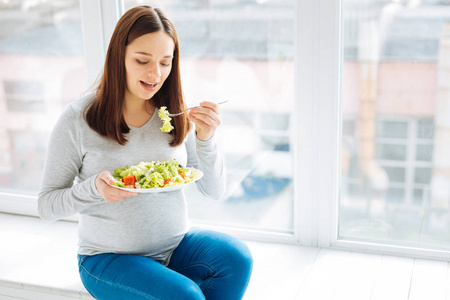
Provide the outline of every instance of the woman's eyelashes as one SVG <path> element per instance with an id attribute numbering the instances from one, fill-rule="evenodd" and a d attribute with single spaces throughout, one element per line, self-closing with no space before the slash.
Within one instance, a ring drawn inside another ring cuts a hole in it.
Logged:
<path id="1" fill-rule="evenodd" d="M 148 61 L 142 61 L 138 59 L 136 59 L 137 63 L 144 65 L 148 63 Z"/>
<path id="2" fill-rule="evenodd" d="M 142 65 L 146 65 L 145 64 L 149 63 L 149 61 L 142 61 L 138 59 L 136 59 L 137 63 Z M 168 62 L 160 62 L 161 65 L 165 67 L 169 67 L 170 65 L 170 63 Z"/>

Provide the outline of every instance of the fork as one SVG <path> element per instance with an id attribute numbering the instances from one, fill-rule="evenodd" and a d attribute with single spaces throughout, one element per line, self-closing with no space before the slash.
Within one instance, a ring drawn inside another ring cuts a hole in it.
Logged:
<path id="1" fill-rule="evenodd" d="M 173 117 L 178 116 L 184 113 L 193 108 L 200 107 L 200 105 L 196 105 L 198 106 L 194 106 L 186 109 L 179 113 L 173 114 L 168 113 L 167 116 L 169 117 Z M 228 102 L 228 100 L 223 100 L 225 101 L 218 102 L 215 104 L 222 104 Z"/>

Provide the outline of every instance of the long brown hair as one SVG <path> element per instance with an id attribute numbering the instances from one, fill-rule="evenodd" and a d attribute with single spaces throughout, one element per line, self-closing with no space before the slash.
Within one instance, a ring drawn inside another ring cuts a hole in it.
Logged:
<path id="1" fill-rule="evenodd" d="M 95 99 L 87 105 L 85 112 L 85 118 L 90 127 L 100 134 L 115 140 L 123 146 L 128 142 L 124 134 L 131 132 L 123 116 L 124 99 L 126 88 L 126 81 L 125 58 L 126 46 L 142 35 L 163 30 L 167 34 L 172 37 L 175 45 L 174 49 L 171 72 L 161 88 L 152 98 L 156 108 L 166 106 L 171 113 L 181 111 L 187 107 L 183 100 L 179 64 L 179 43 L 174 25 L 160 9 L 140 5 L 129 10 L 119 19 L 111 38 L 107 53 L 103 72 L 97 90 Z M 174 137 L 169 145 L 174 146 L 181 145 L 190 128 L 190 123 L 184 114 L 171 120 L 174 128 L 170 134 Z"/>

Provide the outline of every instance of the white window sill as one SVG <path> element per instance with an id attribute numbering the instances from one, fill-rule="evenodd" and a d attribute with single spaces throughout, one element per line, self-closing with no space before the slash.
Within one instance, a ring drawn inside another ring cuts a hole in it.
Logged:
<path id="1" fill-rule="evenodd" d="M 9 300 L 25 299 L 38 300 L 50 300 L 93 299 L 85 289 L 80 280 L 77 268 L 77 231 L 78 223 L 68 221 L 46 222 L 36 217 L 0 213 L 0 237 L 1 241 L 0 254 L 0 300 Z M 301 279 L 319 252 L 319 248 L 300 247 L 295 245 L 246 241 L 252 253 L 254 260 L 254 268 L 251 281 L 246 293 L 244 300 L 278 299 L 281 293 L 281 299 L 291 300 L 295 298 Z"/>
<path id="2" fill-rule="evenodd" d="M 2 247 L 0 247 L 0 299 L 12 299 L 18 296 L 22 299 L 44 299 L 48 300 L 57 299 L 93 299 L 83 286 L 79 277 L 77 267 L 77 223 L 71 222 L 45 222 L 38 218 L 13 215 L 0 213 L 0 235 Z"/>
<path id="3" fill-rule="evenodd" d="M 282 299 L 286 300 L 307 299 L 319 299 L 323 300 L 344 299 L 372 300 L 377 299 L 389 300 L 406 299 L 448 299 L 444 295 L 450 295 L 450 270 L 448 261 L 428 260 L 378 254 L 369 254 L 339 250 L 304 247 L 293 245 L 247 241 L 254 259 L 254 267 L 252 277 L 244 300 L 253 300 Z M 36 218 L 0 213 L 0 296 L 0 300 L 15 300 L 19 299 L 48 300 L 93 299 L 84 288 L 78 275 L 76 254 L 77 250 L 77 223 L 64 221 L 49 223 Z"/>

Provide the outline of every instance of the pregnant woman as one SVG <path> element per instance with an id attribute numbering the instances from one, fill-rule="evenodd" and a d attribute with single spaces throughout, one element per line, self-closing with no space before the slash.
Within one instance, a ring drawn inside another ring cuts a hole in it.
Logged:
<path id="1" fill-rule="evenodd" d="M 118 189 L 110 185 L 114 179 L 110 171 L 125 165 L 135 165 L 142 161 L 170 161 L 174 158 L 182 165 L 202 170 L 204 176 L 194 184 L 205 195 L 214 199 L 222 198 L 225 190 L 225 169 L 216 145 L 214 134 L 220 123 L 218 104 L 206 101 L 188 113 L 172 118 L 174 129 L 167 133 L 160 130 L 162 123 L 158 116 L 158 109 L 164 106 L 171 112 L 179 112 L 186 108 L 182 94 L 179 67 L 179 44 L 174 26 L 161 10 L 142 5 L 128 10 L 118 22 L 110 42 L 102 76 L 95 92 L 71 103 L 62 114 L 51 135 L 38 201 L 39 215 L 46 220 L 54 220 L 80 213 L 78 262 L 81 281 L 94 298 L 107 300 L 122 299 L 221 299 L 225 300 L 242 299 L 250 278 L 252 267 L 252 258 L 247 246 L 241 241 L 225 234 L 189 226 L 185 196 L 182 190 L 160 193 L 139 193 Z"/>

